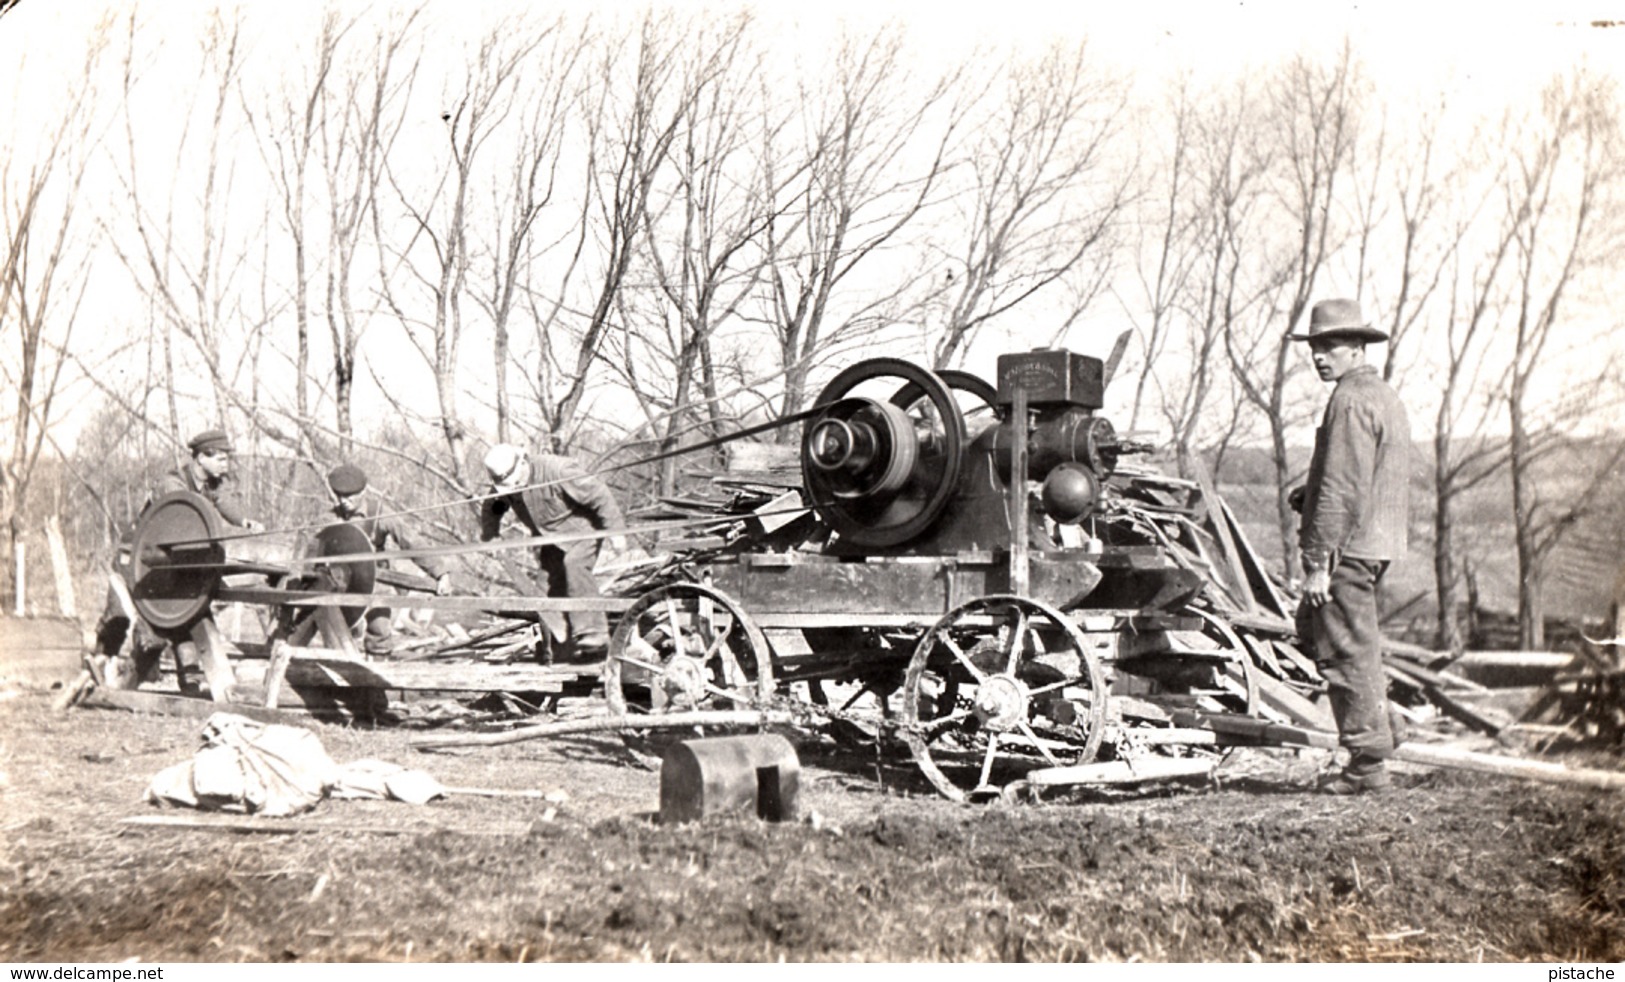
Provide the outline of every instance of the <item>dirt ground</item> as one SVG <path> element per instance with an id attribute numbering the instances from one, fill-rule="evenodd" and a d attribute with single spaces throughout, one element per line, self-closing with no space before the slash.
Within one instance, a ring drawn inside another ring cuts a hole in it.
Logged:
<path id="1" fill-rule="evenodd" d="M 424 769 L 448 786 L 563 791 L 563 801 L 458 795 L 420 806 L 388 801 L 324 801 L 314 813 L 247 832 L 129 825 L 130 816 L 214 817 L 145 805 L 141 793 L 154 772 L 193 756 L 201 721 L 92 709 L 53 712 L 49 693 L 8 692 L 0 707 L 0 961 L 321 961 L 370 960 L 757 961 L 997 960 L 1284 961 L 1615 961 L 1625 958 L 1625 795 L 1398 765 L 1398 789 L 1385 796 L 1343 801 L 1305 791 L 1329 759 L 1324 751 L 1235 751 L 1211 782 L 1072 796 L 1024 806 L 958 806 L 934 796 L 906 761 L 880 761 L 813 738 L 801 742 L 803 822 L 772 824 L 741 818 L 664 827 L 656 822 L 660 775 L 632 759 L 615 737 L 560 739 L 430 754 L 411 749 L 409 731 L 310 724 L 335 761 L 373 757 Z"/>

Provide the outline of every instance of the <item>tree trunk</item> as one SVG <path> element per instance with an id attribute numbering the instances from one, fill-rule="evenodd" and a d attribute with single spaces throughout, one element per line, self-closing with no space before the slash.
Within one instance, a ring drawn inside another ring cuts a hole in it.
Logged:
<path id="1" fill-rule="evenodd" d="M 1518 621 L 1519 645 L 1522 650 L 1542 650 L 1544 645 L 1539 576 L 1540 557 L 1536 541 L 1535 516 L 1535 489 L 1531 486 L 1530 439 L 1524 420 L 1522 386 L 1515 382 L 1511 396 L 1511 475 L 1512 481 L 1515 543 L 1518 566 Z"/>
<path id="2" fill-rule="evenodd" d="M 1438 610 L 1436 622 L 1436 648 L 1458 654 L 1466 648 L 1459 612 L 1463 599 L 1461 575 L 1457 569 L 1454 536 L 1454 511 L 1456 492 L 1449 466 L 1449 446 L 1452 434 L 1442 426 L 1435 435 L 1436 507 L 1434 521 L 1435 536 L 1433 554 Z"/>

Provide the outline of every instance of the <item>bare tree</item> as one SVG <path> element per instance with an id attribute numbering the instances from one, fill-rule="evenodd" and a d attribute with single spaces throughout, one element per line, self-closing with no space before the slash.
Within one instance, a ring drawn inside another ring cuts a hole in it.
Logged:
<path id="1" fill-rule="evenodd" d="M 37 142 L 34 155 L 7 154 L 0 158 L 0 342 L 4 342 L 3 378 L 15 394 L 9 451 L 0 462 L 0 521 L 7 529 L 7 559 L 14 559 L 23 546 L 24 514 L 42 450 L 55 420 L 68 360 L 64 354 L 72 343 L 81 303 L 91 286 L 88 253 L 83 240 L 80 195 L 102 137 L 96 91 L 88 84 L 77 89 Z M 108 46 L 113 23 L 103 20 L 87 41 L 83 64 L 85 78 L 92 78 Z M 22 585 L 14 579 L 15 562 L 6 562 L 6 576 L 16 597 Z"/>
<path id="2" fill-rule="evenodd" d="M 515 315 L 524 309 L 524 292 L 530 288 L 530 270 L 551 244 L 538 242 L 542 216 L 555 202 L 566 145 L 569 110 L 578 97 L 577 67 L 587 48 L 587 30 L 567 34 L 562 17 L 537 29 L 538 55 L 528 68 L 519 113 L 518 139 L 507 167 L 507 181 L 492 184 L 493 234 L 489 242 L 476 235 L 479 261 L 474 274 L 479 286 L 474 295 L 489 319 L 493 328 L 492 373 L 497 440 L 514 440 L 508 381 L 513 367 L 510 338 Z"/>
<path id="3" fill-rule="evenodd" d="M 1280 547 L 1288 572 L 1297 572 L 1296 516 L 1289 507 L 1286 495 L 1295 478 L 1286 435 L 1303 417 L 1289 406 L 1289 384 L 1301 371 L 1301 362 L 1286 336 L 1309 307 L 1325 266 L 1343 241 L 1344 229 L 1338 218 L 1339 190 L 1354 155 L 1363 85 L 1347 43 L 1332 64 L 1318 65 L 1300 56 L 1288 64 L 1270 86 L 1273 113 L 1265 139 L 1277 140 L 1280 146 L 1276 194 L 1280 209 L 1279 221 L 1296 232 L 1292 242 L 1261 272 L 1265 290 L 1276 282 L 1285 288 L 1283 319 L 1262 318 L 1247 332 L 1226 333 L 1227 354 L 1235 377 L 1248 399 L 1266 419 L 1277 482 L 1277 519 Z"/>
<path id="4" fill-rule="evenodd" d="M 746 41 L 751 19 L 743 16 L 691 38 L 681 74 L 682 98 L 689 104 L 672 145 L 664 177 L 653 187 L 640 256 L 652 289 L 636 315 L 628 308 L 621 366 L 624 379 L 640 401 L 661 453 L 677 448 L 684 435 L 697 430 L 710 437 L 720 436 L 727 410 L 723 403 L 723 365 L 715 342 L 718 329 L 738 317 L 765 277 L 762 241 L 772 216 L 767 207 L 777 196 L 760 188 L 766 174 L 754 152 L 762 131 L 771 135 L 784 126 L 784 118 L 759 89 L 765 58 Z M 673 457 L 660 466 L 661 493 L 670 494 L 676 488 L 677 462 Z M 743 369 L 735 365 L 729 387 L 740 380 Z"/>
<path id="5" fill-rule="evenodd" d="M 593 82 L 583 89 L 580 108 L 586 129 L 587 149 L 576 236 L 560 273 L 555 299 L 544 308 L 539 302 L 532 309 L 537 326 L 538 356 L 535 385 L 543 420 L 555 443 L 565 445 L 578 422 L 596 364 L 613 329 L 640 237 L 644 233 L 651 189 L 658 173 L 668 164 L 674 139 L 689 110 L 678 76 L 683 32 L 677 29 L 673 13 L 647 12 L 636 25 L 635 33 L 608 41 L 593 69 Z M 562 329 L 572 341 L 570 350 L 560 350 L 552 335 Z M 586 302 L 572 308 L 564 299 L 580 290 Z"/>
<path id="6" fill-rule="evenodd" d="M 1222 341 L 1253 317 L 1279 287 L 1276 277 L 1254 283 L 1251 257 L 1268 243 L 1266 180 L 1273 159 L 1257 137 L 1255 97 L 1245 84 L 1197 101 L 1185 87 L 1176 92 L 1174 157 L 1161 168 L 1170 182 L 1157 196 L 1155 271 L 1146 288 L 1152 315 L 1144 335 L 1147 366 L 1138 381 L 1131 427 L 1136 426 L 1147 387 L 1155 387 L 1159 412 L 1169 426 L 1180 469 L 1188 474 L 1195 454 L 1207 440 L 1227 445 L 1245 418 L 1234 403 L 1221 417 L 1211 400 L 1217 390 L 1231 394 L 1218 353 Z"/>
<path id="7" fill-rule="evenodd" d="M 329 211 L 324 284 L 324 315 L 332 348 L 334 428 L 342 449 L 348 451 L 354 440 L 354 390 L 361 341 L 372 307 L 370 298 L 364 310 L 356 305 L 357 280 L 365 272 L 357 257 L 371 231 L 382 242 L 379 193 L 385 186 L 384 167 L 403 125 L 403 110 L 417 76 L 419 62 L 410 48 L 415 39 L 419 12 L 414 10 L 377 29 L 365 59 L 343 74 L 337 108 L 323 112 L 319 128 L 321 161 Z"/>
<path id="8" fill-rule="evenodd" d="M 465 325 L 463 303 L 467 294 L 471 261 L 472 207 L 484 151 L 515 110 L 525 67 L 544 37 L 533 33 L 523 18 L 505 19 L 483 34 L 461 85 L 443 112 L 446 157 L 434 184 L 421 191 L 408 185 L 403 160 L 387 159 L 385 172 L 416 233 L 405 244 L 379 234 L 382 289 L 385 303 L 433 375 L 439 424 L 454 474 L 461 471 L 469 431 L 458 409 L 461 386 L 459 369 Z M 427 294 L 429 316 L 426 322 L 413 314 L 416 304 L 402 296 L 403 287 L 389 271 L 397 263 L 409 282 Z"/>
<path id="9" fill-rule="evenodd" d="M 958 130 L 964 118 L 963 107 L 951 103 L 959 80 L 956 72 L 921 85 L 902 63 L 903 39 L 899 32 L 886 30 L 864 44 L 849 37 L 841 44 L 829 82 L 802 92 L 807 129 L 798 146 L 768 145 L 764 151 L 766 187 L 786 189 L 769 207 L 767 304 L 784 375 L 781 409 L 787 415 L 803 408 L 812 371 L 824 354 L 894 323 L 914 283 L 906 274 L 891 278 L 887 287 L 851 297 L 839 307 L 835 291 L 859 268 L 889 246 L 933 201 L 944 182 Z M 793 182 L 782 178 L 791 171 L 803 175 Z"/>
<path id="10" fill-rule="evenodd" d="M 968 163 L 971 185 L 960 200 L 963 213 L 951 229 L 964 235 L 963 241 L 946 243 L 943 284 L 947 312 L 934 346 L 933 366 L 951 367 L 974 341 L 980 327 L 1014 310 L 1063 279 L 1080 273 L 1090 286 L 1073 292 L 1074 308 L 1060 311 L 1058 320 L 1073 323 L 1097 293 L 1110 257 L 1109 245 L 1131 196 L 1126 175 L 1109 173 L 1108 156 L 1125 116 L 1126 86 L 1094 63 L 1086 44 L 1068 48 L 1057 45 L 1037 60 L 1010 68 L 996 105 L 972 135 Z"/>
<path id="11" fill-rule="evenodd" d="M 262 125 L 251 106 L 246 118 L 260 140 L 261 152 L 276 189 L 292 259 L 292 304 L 295 332 L 294 377 L 295 421 L 307 425 L 313 416 L 310 401 L 311 360 L 310 339 L 312 318 L 310 288 L 312 277 L 308 219 L 311 203 L 307 187 L 318 141 L 327 111 L 327 98 L 341 42 L 356 23 L 354 19 L 343 20 L 335 9 L 325 11 L 305 76 L 295 79 L 293 70 L 284 75 L 284 86 L 267 97 Z M 301 449 L 308 451 L 310 431 L 301 425 Z"/>
<path id="12" fill-rule="evenodd" d="M 289 448 L 299 446 L 299 432 L 282 425 L 287 413 L 267 410 L 242 394 L 245 379 L 252 379 L 259 368 L 245 356 L 254 338 L 272 322 L 281 306 L 253 306 L 246 279 L 251 274 L 254 244 L 264 241 L 265 213 L 233 206 L 237 170 L 229 145 L 240 122 L 233 113 L 245 56 L 240 12 L 229 21 L 217 11 L 210 16 L 201 39 L 198 95 L 208 100 L 173 114 L 184 120 L 174 147 L 174 164 L 163 179 L 150 177 L 141 163 L 154 147 L 134 121 L 144 105 L 135 58 L 136 18 L 130 20 L 131 47 L 124 73 L 125 170 L 118 176 L 129 201 L 133 236 L 109 227 L 109 241 L 157 320 L 170 396 L 171 438 L 178 445 L 180 408 L 177 381 L 188 370 L 199 371 L 207 383 L 206 419 L 225 421 L 233 409 L 251 421 L 253 431 Z M 162 206 L 154 206 L 151 180 L 165 180 Z M 199 113 L 205 122 L 203 135 L 194 141 L 191 127 Z M 185 344 L 185 351 L 176 351 L 177 337 Z M 201 158 L 201 174 L 192 163 Z"/>
<path id="13" fill-rule="evenodd" d="M 1619 104 L 1613 88 L 1579 71 L 1548 84 L 1532 137 L 1517 148 L 1504 202 L 1513 238 L 1513 350 L 1507 392 L 1515 540 L 1520 574 L 1518 612 L 1520 644 L 1534 649 L 1544 645 L 1541 588 L 1546 558 L 1574 522 L 1592 507 L 1624 450 L 1609 456 L 1559 504 L 1542 491 L 1533 469 L 1555 441 L 1543 439 L 1532 387 L 1569 324 L 1565 302 L 1583 274 L 1620 245 L 1620 224 L 1611 213 L 1622 175 L 1622 147 L 1618 122 Z"/>
<path id="14" fill-rule="evenodd" d="M 1497 475 L 1506 460 L 1505 442 L 1486 433 L 1491 400 L 1468 398 L 1481 387 L 1487 337 L 1496 322 L 1502 274 L 1512 246 L 1511 229 L 1503 226 L 1489 252 L 1470 266 L 1459 255 L 1444 330 L 1441 371 L 1434 376 L 1443 384 L 1434 423 L 1433 452 L 1435 495 L 1433 561 L 1438 609 L 1436 640 L 1441 650 L 1462 651 L 1466 640 L 1459 610 L 1466 599 L 1462 547 L 1456 535 L 1460 499 L 1470 490 Z"/>

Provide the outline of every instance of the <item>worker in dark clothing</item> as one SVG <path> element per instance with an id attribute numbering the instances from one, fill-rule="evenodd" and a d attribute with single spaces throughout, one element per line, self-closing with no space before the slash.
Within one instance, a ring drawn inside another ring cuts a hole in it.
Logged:
<path id="1" fill-rule="evenodd" d="M 231 472 L 231 462 L 234 449 L 227 434 L 223 430 L 211 429 L 194 436 L 188 444 L 192 459 L 181 467 L 162 476 L 155 485 L 143 513 L 158 499 L 177 491 L 190 491 L 202 495 L 213 503 L 218 514 L 225 523 L 252 532 L 264 531 L 263 524 L 248 517 L 238 491 L 236 477 Z"/>
<path id="2" fill-rule="evenodd" d="M 1290 337 L 1307 342 L 1320 380 L 1336 384 L 1316 436 L 1307 484 L 1290 497 L 1301 511 L 1300 542 L 1305 581 L 1298 617 L 1300 634 L 1311 641 L 1314 657 L 1327 684 L 1341 744 L 1351 755 L 1344 770 L 1321 784 L 1325 792 L 1344 795 L 1385 790 L 1391 782 L 1385 764 L 1396 744 L 1388 705 L 1377 597 L 1378 587 L 1389 566 L 1407 552 L 1410 432 L 1407 414 L 1395 391 L 1366 360 L 1366 344 L 1387 341 L 1387 335 L 1364 321 L 1355 300 L 1327 300 L 1313 307 L 1308 333 Z"/>
<path id="3" fill-rule="evenodd" d="M 146 628 L 131 634 L 131 625 L 136 616 L 129 589 L 131 535 L 127 535 L 120 544 L 120 554 L 110 575 L 107 600 L 96 630 L 96 653 L 117 662 L 107 667 L 109 684 L 132 687 L 153 674 L 163 648 L 175 639 L 156 636 Z M 226 524 L 251 532 L 263 531 L 264 525 L 248 517 L 238 492 L 236 478 L 230 471 L 233 448 L 230 438 L 222 429 L 210 429 L 197 434 L 188 443 L 191 460 L 160 478 L 153 487 L 140 515 L 144 516 L 160 498 L 183 490 L 198 494 L 212 503 L 220 519 Z"/>
<path id="4" fill-rule="evenodd" d="M 480 539 L 486 542 L 499 537 L 504 517 L 510 514 L 529 536 L 624 528 L 623 514 L 609 487 L 568 457 L 542 453 L 531 455 L 511 444 L 500 444 L 492 448 L 483 461 L 491 481 L 492 496 L 481 502 Z M 594 598 L 600 595 L 593 571 L 603 541 L 597 537 L 571 543 L 539 546 L 536 553 L 549 597 Z M 606 653 L 609 640 L 606 615 L 600 611 L 579 611 L 567 615 L 571 659 L 582 661 L 596 660 Z M 626 551 L 624 536 L 611 536 L 611 547 L 618 552 Z"/>
<path id="5" fill-rule="evenodd" d="M 391 541 L 400 550 L 416 549 L 405 527 L 398 517 L 390 516 L 371 517 L 366 512 L 363 499 L 368 483 L 367 474 L 359 467 L 347 463 L 336 466 L 329 472 L 328 483 L 335 500 L 333 512 L 338 518 L 359 528 L 375 550 L 385 549 Z M 379 655 L 387 654 L 393 649 L 393 612 L 388 608 L 374 607 L 368 609 L 363 647 L 368 654 Z M 450 576 L 433 557 L 414 557 L 413 562 L 434 581 L 437 595 L 445 596 L 451 592 L 452 584 Z"/>

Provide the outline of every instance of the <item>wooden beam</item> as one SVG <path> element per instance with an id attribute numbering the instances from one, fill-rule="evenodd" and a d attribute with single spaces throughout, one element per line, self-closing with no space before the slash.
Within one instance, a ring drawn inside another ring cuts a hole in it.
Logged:
<path id="1" fill-rule="evenodd" d="M 1431 766 L 1462 769 L 1553 783 L 1609 790 L 1625 790 L 1625 773 L 1579 768 L 1572 769 L 1560 764 L 1474 752 L 1447 746 L 1405 743 L 1395 750 L 1394 759 Z"/>
<path id="2" fill-rule="evenodd" d="M 675 729 L 709 726 L 755 726 L 790 725 L 798 721 L 795 713 L 740 710 L 736 711 L 697 711 L 658 716 L 635 714 L 587 717 L 521 728 L 498 733 L 429 735 L 413 738 L 409 743 L 414 749 L 424 750 L 477 746 L 492 746 L 548 737 L 628 730 Z"/>
<path id="3" fill-rule="evenodd" d="M 199 662 L 209 686 L 211 698 L 214 702 L 223 704 L 230 702 L 235 681 L 229 659 L 230 646 L 220 631 L 212 616 L 206 616 L 194 625 L 189 634 L 198 651 Z"/>
<path id="4" fill-rule="evenodd" d="M 1218 542 L 1224 553 L 1224 560 L 1238 592 L 1234 598 L 1241 606 L 1242 612 L 1252 612 L 1258 610 L 1259 606 L 1225 514 L 1222 500 L 1219 496 L 1206 466 L 1199 456 L 1192 456 L 1191 465 L 1202 496 L 1207 505 L 1207 515 Z"/>
<path id="5" fill-rule="evenodd" d="M 366 661 L 339 657 L 332 650 L 284 645 L 282 651 L 286 657 L 284 684 L 296 688 L 369 688 L 398 690 L 562 692 L 565 682 L 596 681 L 602 665 L 480 664 L 453 664 L 418 661 Z"/>
<path id="6" fill-rule="evenodd" d="M 1125 784 L 1149 781 L 1206 776 L 1214 770 L 1218 761 L 1213 758 L 1146 757 L 1132 760 L 1123 760 L 1037 769 L 1027 773 L 1023 779 L 1028 785 L 1036 787 L 1074 786 L 1084 784 Z"/>
<path id="7" fill-rule="evenodd" d="M 401 826 L 360 823 L 221 815 L 142 815 L 120 819 L 120 825 L 190 831 L 213 831 L 239 834 L 250 833 L 281 835 L 337 832 L 382 835 L 424 835 L 444 833 L 489 836 L 524 836 L 530 833 L 534 823 L 519 821 L 483 821 L 477 826 L 457 826 L 416 824 Z"/>
<path id="8" fill-rule="evenodd" d="M 222 705 L 198 698 L 136 690 L 118 690 L 98 686 L 79 701 L 80 706 L 123 710 L 154 715 L 196 719 L 205 719 L 217 712 L 226 711 L 264 723 L 280 723 L 308 727 L 310 720 L 306 717 L 260 706 L 233 704 Z"/>

